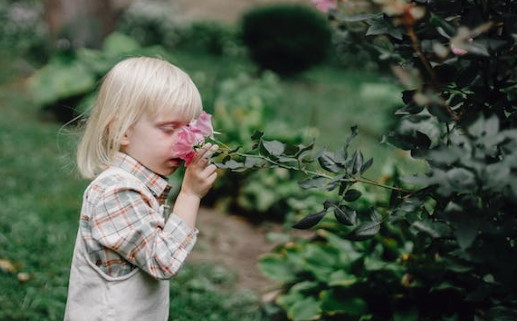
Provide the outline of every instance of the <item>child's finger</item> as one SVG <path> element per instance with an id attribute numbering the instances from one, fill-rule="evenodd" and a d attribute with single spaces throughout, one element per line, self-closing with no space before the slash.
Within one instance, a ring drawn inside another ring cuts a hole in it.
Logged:
<path id="1" fill-rule="evenodd" d="M 205 154 L 209 151 L 212 145 L 209 143 L 206 144 L 202 146 L 204 147 L 199 148 L 197 151 L 195 158 L 194 157 L 194 162 L 198 163 L 200 159 L 201 161 L 204 157 L 206 158 Z"/>
<path id="2" fill-rule="evenodd" d="M 211 145 L 210 143 L 203 145 L 203 151 L 200 152 L 200 159 L 210 159 L 213 154 L 217 151 L 218 147 L 218 145 Z"/>
<path id="3" fill-rule="evenodd" d="M 209 164 L 203 171 L 203 175 L 205 175 L 207 177 L 211 176 L 215 171 L 216 173 L 217 167 L 213 164 Z"/>

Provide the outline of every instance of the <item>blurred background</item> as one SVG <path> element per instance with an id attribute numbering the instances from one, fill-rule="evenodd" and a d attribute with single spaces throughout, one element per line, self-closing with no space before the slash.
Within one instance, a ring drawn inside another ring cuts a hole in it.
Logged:
<path id="1" fill-rule="evenodd" d="M 314 139 L 319 147 L 338 148 L 349 134 L 351 126 L 359 125 L 359 136 L 356 143 L 367 157 L 375 158 L 371 174 L 377 177 L 388 175 L 396 164 L 411 171 L 416 167 L 406 154 L 379 143 L 392 124 L 394 111 L 402 106 L 399 87 L 377 56 L 355 45 L 353 30 L 334 28 L 331 21 L 311 1 L 217 0 L 138 1 L 134 0 L 0 0 L 0 210 L 0 320 L 62 320 L 66 297 L 69 269 L 82 193 L 88 182 L 79 178 L 74 166 L 74 147 L 77 140 L 76 119 L 91 106 L 100 78 L 120 59 L 134 55 L 158 56 L 167 59 L 190 74 L 202 94 L 205 109 L 214 115 L 214 129 L 222 134 L 217 138 L 231 146 L 250 146 L 250 135 L 257 130 L 265 131 L 267 137 L 294 144 L 307 143 Z M 275 309 L 267 304 L 276 289 L 274 282 L 264 277 L 257 266 L 258 258 L 276 245 L 304 235 L 294 235 L 289 225 L 321 204 L 321 195 L 309 194 L 298 187 L 296 174 L 277 169 L 234 174 L 224 172 L 206 199 L 199 219 L 200 239 L 186 267 L 171 284 L 171 320 L 274 320 Z M 368 201 L 380 196 L 374 192 L 362 191 Z M 180 173 L 171 178 L 177 187 L 181 180 Z M 357 12 L 368 10 L 355 2 Z"/>

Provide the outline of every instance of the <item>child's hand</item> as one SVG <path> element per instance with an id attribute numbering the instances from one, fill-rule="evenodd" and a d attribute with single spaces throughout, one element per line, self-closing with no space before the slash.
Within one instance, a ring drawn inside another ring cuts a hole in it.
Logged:
<path id="1" fill-rule="evenodd" d="M 196 156 L 186 169 L 181 192 L 193 196 L 200 198 L 204 197 L 211 187 L 217 177 L 216 166 L 210 163 L 210 158 L 214 152 L 218 149 L 218 146 L 207 143 L 197 151 Z"/>

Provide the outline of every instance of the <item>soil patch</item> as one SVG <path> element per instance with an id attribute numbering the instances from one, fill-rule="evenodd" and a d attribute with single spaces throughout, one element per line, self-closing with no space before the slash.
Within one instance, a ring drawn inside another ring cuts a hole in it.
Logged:
<path id="1" fill-rule="evenodd" d="M 198 217 L 197 226 L 199 230 L 198 241 L 189 258 L 189 262 L 207 262 L 224 266 L 238 275 L 238 287 L 251 289 L 261 294 L 271 291 L 275 283 L 262 275 L 257 266 L 260 255 L 270 252 L 277 244 L 266 241 L 267 232 L 280 231 L 282 226 L 272 223 L 265 223 L 258 225 L 252 223 L 240 216 L 225 214 L 213 209 L 201 208 Z"/>

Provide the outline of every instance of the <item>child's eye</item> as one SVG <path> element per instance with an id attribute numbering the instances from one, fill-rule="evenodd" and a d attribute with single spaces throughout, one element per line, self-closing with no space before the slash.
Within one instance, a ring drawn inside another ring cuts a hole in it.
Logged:
<path id="1" fill-rule="evenodd" d="M 161 129 L 161 130 L 166 133 L 171 133 L 175 131 L 176 129 L 176 127 L 174 126 L 163 126 L 159 128 Z"/>

